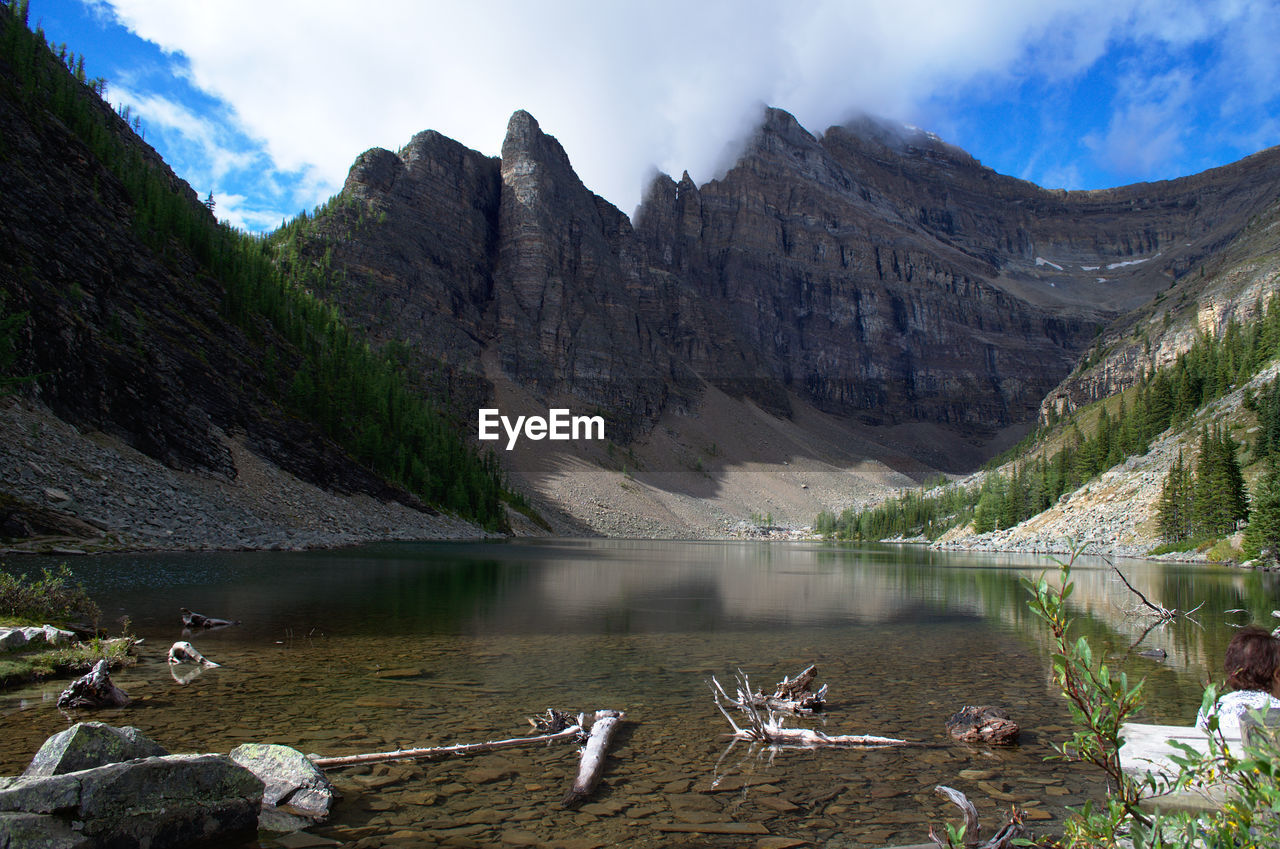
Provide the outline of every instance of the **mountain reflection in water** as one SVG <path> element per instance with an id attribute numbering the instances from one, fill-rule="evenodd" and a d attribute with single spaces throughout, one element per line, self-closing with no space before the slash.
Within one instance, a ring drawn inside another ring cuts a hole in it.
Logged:
<path id="1" fill-rule="evenodd" d="M 848 547 L 833 544 L 557 540 L 483 543 L 391 544 L 322 552 L 119 555 L 77 559 L 71 565 L 101 603 L 107 624 L 125 614 L 145 643 L 140 664 L 115 676 L 136 704 L 91 718 L 137 726 L 173 751 L 224 751 L 250 740 L 278 742 L 327 756 L 522 735 L 526 717 L 547 709 L 623 708 L 629 719 L 595 802 L 570 815 L 555 804 L 573 776 L 577 748 L 514 750 L 461 761 L 369 767 L 335 773 L 347 797 L 319 834 L 368 847 L 397 841 L 554 844 L 572 839 L 606 846 L 740 846 L 744 833 L 790 837 L 819 845 L 868 846 L 919 842 L 952 811 L 931 790 L 939 782 L 966 791 L 992 825 L 1012 801 L 1031 808 L 1034 826 L 1053 828 L 1066 808 L 1103 793 L 1099 776 L 1084 766 L 1045 762 L 1051 742 L 1067 736 L 1068 714 L 1050 679 L 1046 631 L 1027 609 L 1019 578 L 1057 573 L 1046 558 L 939 553 L 916 547 Z M 1271 574 L 1122 560 L 1126 576 L 1149 597 L 1185 610 L 1203 601 L 1198 626 L 1176 621 L 1141 637 L 1150 620 L 1130 614 L 1134 599 L 1101 560 L 1078 563 L 1072 604 L 1079 629 L 1112 664 L 1147 681 L 1147 722 L 1189 723 L 1234 626 L 1269 616 L 1276 585 Z M 832 710 L 812 722 L 832 733 L 880 734 L 939 744 L 928 749 L 752 752 L 740 745 L 724 759 L 726 723 L 714 708 L 706 681 L 742 669 L 764 688 L 816 661 Z M 52 703 L 65 681 L 0 694 L 0 773 L 18 773 L 44 738 L 68 725 Z M 1002 704 L 1024 728 L 1021 745 L 1001 751 L 950 744 L 944 720 L 965 704 Z M 179 606 L 245 623 L 191 638 L 204 655 L 223 665 L 180 685 L 170 675 L 163 654 L 182 634 Z M 1161 664 L 1137 654 L 1149 647 L 1168 652 Z M 714 827 L 739 834 L 698 834 L 688 829 Z"/>

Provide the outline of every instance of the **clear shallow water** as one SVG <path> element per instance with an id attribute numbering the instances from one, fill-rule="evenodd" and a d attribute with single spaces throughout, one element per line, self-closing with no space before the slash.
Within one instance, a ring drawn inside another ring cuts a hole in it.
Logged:
<path id="1" fill-rule="evenodd" d="M 853 548 L 817 543 L 735 543 L 561 540 L 548 542 L 392 544 L 329 552 L 124 555 L 77 559 L 70 564 L 100 602 L 106 623 L 126 614 L 146 643 L 140 664 L 115 676 L 136 704 L 92 717 L 137 726 L 173 751 L 227 751 L 243 741 L 279 742 L 326 756 L 504 738 L 526 733 L 525 717 L 546 710 L 623 709 L 629 716 L 595 802 L 574 813 L 557 805 L 576 771 L 576 748 L 519 749 L 448 762 L 376 766 L 332 773 L 346 797 L 317 834 L 352 845 L 696 846 L 751 846 L 765 834 L 833 848 L 918 843 L 953 810 L 932 793 L 939 782 L 967 792 L 990 828 L 1012 802 L 1031 809 L 1033 826 L 1052 831 L 1068 806 L 1102 795 L 1099 777 L 1087 767 L 1044 762 L 1051 742 L 1067 734 L 1068 714 L 1049 677 L 1044 629 L 1027 610 L 1018 577 L 1055 569 L 1047 560 L 1028 557 L 942 554 L 911 547 Z M 1133 598 L 1099 562 L 1076 569 L 1078 626 L 1113 663 L 1148 681 L 1148 722 L 1188 723 L 1232 629 L 1277 607 L 1272 575 L 1197 567 L 1121 562 L 1131 581 L 1167 606 L 1202 607 L 1199 626 L 1181 622 L 1153 631 L 1133 650 L 1147 623 L 1127 613 Z M 725 755 L 727 723 L 714 708 L 706 682 L 744 669 L 763 689 L 814 661 L 830 689 L 831 711 L 815 722 L 831 733 L 885 734 L 937 745 L 914 749 L 757 752 L 740 744 Z M 64 681 L 0 695 L 0 774 L 18 773 L 44 738 L 70 722 L 52 704 Z M 1021 745 L 1000 751 L 950 743 L 942 723 L 967 703 L 1004 705 L 1024 729 Z M 201 652 L 222 665 L 183 685 L 173 679 L 163 654 L 181 634 L 180 606 L 244 624 L 192 637 Z M 1162 664 L 1137 656 L 1141 648 L 1164 648 L 1169 656 Z M 747 837 L 689 830 L 742 829 Z"/>

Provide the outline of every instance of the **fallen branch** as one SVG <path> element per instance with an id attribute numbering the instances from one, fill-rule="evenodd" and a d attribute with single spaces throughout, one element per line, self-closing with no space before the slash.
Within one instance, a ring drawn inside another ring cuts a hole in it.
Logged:
<path id="1" fill-rule="evenodd" d="M 1203 602 L 1190 610 L 1185 612 L 1177 609 L 1169 609 L 1159 604 L 1152 603 L 1144 594 L 1131 584 L 1123 573 L 1116 567 L 1114 563 L 1107 559 L 1108 564 L 1128 589 L 1137 596 L 1145 607 L 1150 611 L 1147 615 L 1154 616 L 1161 620 L 1172 620 L 1180 616 L 1191 619 L 1191 615 L 1198 611 L 1205 604 Z M 1141 612 L 1140 609 L 1133 612 Z"/>
<path id="2" fill-rule="evenodd" d="M 190 662 L 202 667 L 213 668 L 219 667 L 220 664 L 207 659 L 188 641 L 180 641 L 174 643 L 169 649 L 167 661 L 170 665 L 175 665 Z"/>
<path id="3" fill-rule="evenodd" d="M 578 807 L 589 797 L 601 779 L 606 753 L 618 725 L 625 716 L 624 712 L 613 710 L 597 710 L 586 747 L 582 750 L 578 774 L 573 784 L 562 800 L 563 806 L 570 809 Z"/>
<path id="4" fill-rule="evenodd" d="M 748 677 L 739 670 L 737 698 L 730 697 L 714 676 L 709 684 L 717 707 L 733 729 L 732 739 L 765 743 L 769 745 L 802 748 L 857 746 L 889 746 L 918 745 L 902 739 L 872 735 L 829 735 L 816 730 L 800 728 L 784 728 L 780 720 L 770 713 L 766 716 L 751 701 L 749 695 L 751 691 Z M 748 720 L 747 727 L 740 727 L 726 708 L 725 703 L 738 709 L 745 714 Z"/>
<path id="5" fill-rule="evenodd" d="M 363 764 L 378 763 L 400 760 L 426 760 L 441 759 L 454 756 L 466 756 L 508 748 L 548 743 L 578 738 L 584 733 L 580 725 L 573 725 L 559 732 L 528 737 L 459 745 L 425 748 L 401 749 L 393 751 L 336 757 L 313 757 L 312 761 L 316 767 L 323 770 Z"/>
<path id="6" fill-rule="evenodd" d="M 180 610 L 184 627 L 189 629 L 193 628 L 214 629 L 241 624 L 237 619 L 236 621 L 207 616 L 193 612 L 183 606 Z"/>

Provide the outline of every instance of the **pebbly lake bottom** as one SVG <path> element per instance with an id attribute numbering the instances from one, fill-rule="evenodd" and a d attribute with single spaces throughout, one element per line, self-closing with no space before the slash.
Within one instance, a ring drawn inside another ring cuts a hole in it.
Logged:
<path id="1" fill-rule="evenodd" d="M 110 615 L 127 615 L 145 643 L 139 665 L 114 676 L 135 701 L 129 708 L 76 717 L 137 726 L 171 751 L 226 751 L 243 742 L 275 742 L 327 756 L 500 739 L 528 733 L 526 718 L 553 708 L 575 712 L 615 707 L 628 713 L 592 802 L 573 812 L 558 804 L 577 770 L 577 746 L 557 744 L 436 762 L 386 764 L 331 772 L 344 797 L 328 822 L 308 832 L 350 846 L 642 846 L 871 847 L 925 842 L 930 827 L 957 816 L 933 789 L 943 783 L 967 793 L 990 829 L 1016 804 L 1040 833 L 1056 832 L 1067 808 L 1104 794 L 1100 773 L 1086 766 L 1044 760 L 1070 731 L 1067 707 L 1051 682 L 1045 630 L 1028 612 L 1018 579 L 1053 567 L 1042 559 L 944 555 L 911 548 L 851 548 L 819 544 L 669 543 L 561 540 L 541 543 L 385 545 L 335 552 L 106 557 L 72 563 Z M 1076 573 L 1079 626 L 1114 664 L 1149 679 L 1149 722 L 1191 722 L 1210 656 L 1219 656 L 1231 624 L 1165 628 L 1141 644 L 1168 650 L 1169 661 L 1157 664 L 1129 650 L 1145 624 L 1121 613 L 1125 594 L 1101 564 L 1082 564 Z M 812 663 L 830 689 L 827 713 L 797 722 L 830 732 L 893 735 L 930 746 L 887 749 L 762 750 L 739 743 L 727 750 L 728 724 L 715 708 L 707 682 L 713 674 L 726 684 L 740 668 L 762 689 Z M 1218 610 L 1266 608 L 1275 587 L 1262 575 L 1137 563 L 1125 567 L 1131 579 L 1169 604 L 1206 594 Z M 44 738 L 70 723 L 52 704 L 63 682 L 0 694 L 0 773 L 19 773 Z M 942 723 L 968 703 L 1003 705 L 1024 729 L 1019 746 L 972 747 L 949 740 Z M 181 638 L 180 605 L 245 624 L 191 637 L 201 652 L 221 665 L 181 685 L 163 660 L 169 643 Z"/>

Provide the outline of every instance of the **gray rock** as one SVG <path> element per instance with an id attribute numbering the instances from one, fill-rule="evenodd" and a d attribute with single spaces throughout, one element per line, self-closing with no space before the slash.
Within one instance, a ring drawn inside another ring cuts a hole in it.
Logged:
<path id="1" fill-rule="evenodd" d="M 171 755 L 117 763 L 67 774 L 24 779 L 0 791 L 0 814 L 58 814 L 58 819 L 76 821 L 88 843 L 49 844 L 58 847 L 83 845 L 159 849 L 188 846 L 194 843 L 252 835 L 256 828 L 263 787 L 262 781 L 224 755 Z M 8 817 L 13 828 L 24 827 L 41 820 Z M 29 845 L 10 842 L 8 847 Z"/>
<path id="2" fill-rule="evenodd" d="M 42 628 L 44 639 L 50 646 L 58 646 L 67 645 L 75 641 L 75 633 L 46 624 Z"/>
<path id="3" fill-rule="evenodd" d="M 24 630 L 20 628 L 12 629 L 0 629 L 0 651 L 15 651 L 26 646 L 28 642 L 28 638 Z"/>
<path id="4" fill-rule="evenodd" d="M 272 806 L 285 805 L 313 817 L 322 817 L 327 815 L 338 794 L 326 776 L 302 753 L 292 748 L 280 745 L 251 743 L 238 746 L 229 754 L 232 760 L 248 769 L 264 782 L 263 804 Z"/>
<path id="5" fill-rule="evenodd" d="M 168 751 L 142 734 L 139 729 L 129 726 L 118 728 L 99 722 L 83 722 L 48 738 L 36 754 L 21 777 L 26 778 L 42 777 L 69 773 L 133 759 L 169 755 Z"/>
<path id="6" fill-rule="evenodd" d="M 0 791 L 0 812 L 50 813 L 76 807 L 80 799 L 81 787 L 77 772 L 60 775 L 28 779 L 20 778 Z"/>
<path id="7" fill-rule="evenodd" d="M 78 832 L 61 818 L 45 814 L 19 813 L 0 813 L 0 849 L 90 849 L 92 842 L 82 833 Z"/>

